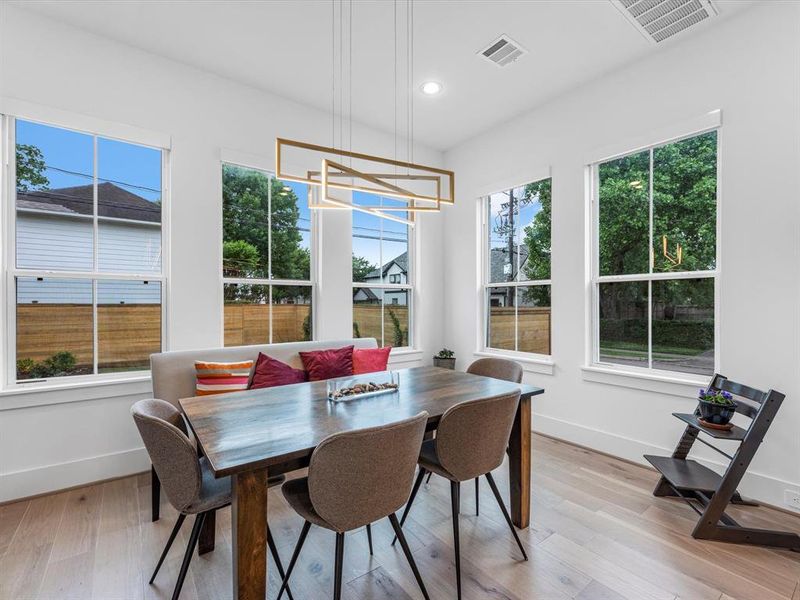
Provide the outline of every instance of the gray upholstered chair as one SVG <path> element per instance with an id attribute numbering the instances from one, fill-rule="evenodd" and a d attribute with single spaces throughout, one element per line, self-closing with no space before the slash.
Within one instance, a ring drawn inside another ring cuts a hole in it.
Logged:
<path id="1" fill-rule="evenodd" d="M 192 530 L 172 596 L 173 600 L 178 598 L 196 545 L 204 524 L 208 517 L 231 503 L 231 483 L 228 477 L 215 479 L 205 457 L 198 457 L 197 451 L 187 434 L 186 424 L 180 412 L 170 403 L 156 399 L 140 400 L 132 406 L 131 413 L 142 438 L 154 468 L 170 502 L 180 514 L 148 583 L 152 584 L 187 515 L 196 515 Z M 268 530 L 268 544 L 280 576 L 285 576 L 276 547 Z"/>
<path id="2" fill-rule="evenodd" d="M 312 453 L 307 477 L 287 481 L 281 488 L 286 500 L 305 521 L 286 573 L 278 598 L 286 587 L 309 530 L 312 524 L 334 531 L 336 536 L 334 583 L 334 599 L 339 600 L 341 596 L 345 533 L 387 517 L 390 521 L 424 597 L 428 600 L 428 594 L 402 532 L 395 513 L 407 500 L 414 476 L 414 471 L 428 416 L 425 411 L 413 417 L 382 426 L 333 434 L 322 441 Z"/>
<path id="3" fill-rule="evenodd" d="M 509 516 L 491 472 L 502 464 L 519 402 L 520 392 L 457 404 L 446 411 L 441 417 L 435 439 L 423 442 L 419 458 L 419 472 L 410 498 L 404 510 L 400 526 L 404 523 L 414 500 L 415 493 L 426 473 L 431 472 L 446 478 L 451 482 L 451 499 L 458 598 L 461 598 L 460 546 L 459 535 L 460 483 L 484 475 L 487 480 L 525 560 L 527 555 Z"/>
<path id="4" fill-rule="evenodd" d="M 471 374 L 503 380 L 515 383 L 522 383 L 523 369 L 518 363 L 507 359 L 495 358 L 483 358 L 475 361 L 467 368 L 466 372 Z M 475 478 L 475 497 L 476 515 L 479 515 L 479 490 L 480 478 Z M 432 473 L 433 472 L 429 472 L 426 484 L 429 483 Z"/>
<path id="5" fill-rule="evenodd" d="M 467 368 L 466 372 L 472 374 L 503 380 L 515 383 L 521 383 L 523 374 L 523 368 L 517 363 L 508 359 L 492 358 L 483 358 L 475 361 Z"/>

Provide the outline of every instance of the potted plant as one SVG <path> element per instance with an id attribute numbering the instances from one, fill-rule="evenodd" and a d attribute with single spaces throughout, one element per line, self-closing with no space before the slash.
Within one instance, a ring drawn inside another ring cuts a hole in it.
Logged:
<path id="1" fill-rule="evenodd" d="M 454 351 L 444 348 L 433 358 L 434 367 L 438 367 L 453 370 L 455 369 L 455 360 Z"/>
<path id="2" fill-rule="evenodd" d="M 728 425 L 735 412 L 737 404 L 733 399 L 730 393 L 709 388 L 710 389 L 700 389 L 698 397 L 701 420 L 710 425 L 724 426 Z"/>

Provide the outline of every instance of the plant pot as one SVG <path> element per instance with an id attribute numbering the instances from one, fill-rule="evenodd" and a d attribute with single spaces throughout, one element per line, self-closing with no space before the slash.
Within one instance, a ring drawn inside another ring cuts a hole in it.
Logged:
<path id="1" fill-rule="evenodd" d="M 456 359 L 454 358 L 445 358 L 433 357 L 433 363 L 435 367 L 438 367 L 453 370 L 455 369 L 455 365 Z"/>
<path id="2" fill-rule="evenodd" d="M 710 402 L 703 400 L 699 400 L 699 407 L 702 419 L 708 423 L 719 425 L 724 425 L 729 423 L 735 412 L 736 404 L 735 402 L 726 405 Z"/>

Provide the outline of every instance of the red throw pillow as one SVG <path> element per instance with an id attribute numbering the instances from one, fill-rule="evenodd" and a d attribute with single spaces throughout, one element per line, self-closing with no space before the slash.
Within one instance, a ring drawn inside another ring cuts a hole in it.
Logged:
<path id="1" fill-rule="evenodd" d="M 301 358 L 308 375 L 309 381 L 315 381 L 352 375 L 353 371 L 353 345 L 342 348 L 304 352 L 299 352 Z"/>
<path id="2" fill-rule="evenodd" d="M 362 374 L 383 371 L 387 370 L 388 361 L 391 350 L 391 346 L 382 348 L 353 349 L 353 374 Z"/>
<path id="3" fill-rule="evenodd" d="M 304 382 L 307 381 L 307 373 L 302 370 L 293 368 L 289 365 L 260 352 L 254 369 L 253 376 L 248 389 L 259 389 Z"/>

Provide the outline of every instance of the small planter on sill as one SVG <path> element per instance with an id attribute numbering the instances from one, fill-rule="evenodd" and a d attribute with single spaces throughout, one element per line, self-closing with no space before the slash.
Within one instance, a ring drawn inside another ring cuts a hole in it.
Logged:
<path id="1" fill-rule="evenodd" d="M 436 367 L 454 370 L 455 366 L 456 359 L 453 351 L 448 349 L 444 348 L 437 355 L 433 357 L 433 365 Z"/>

